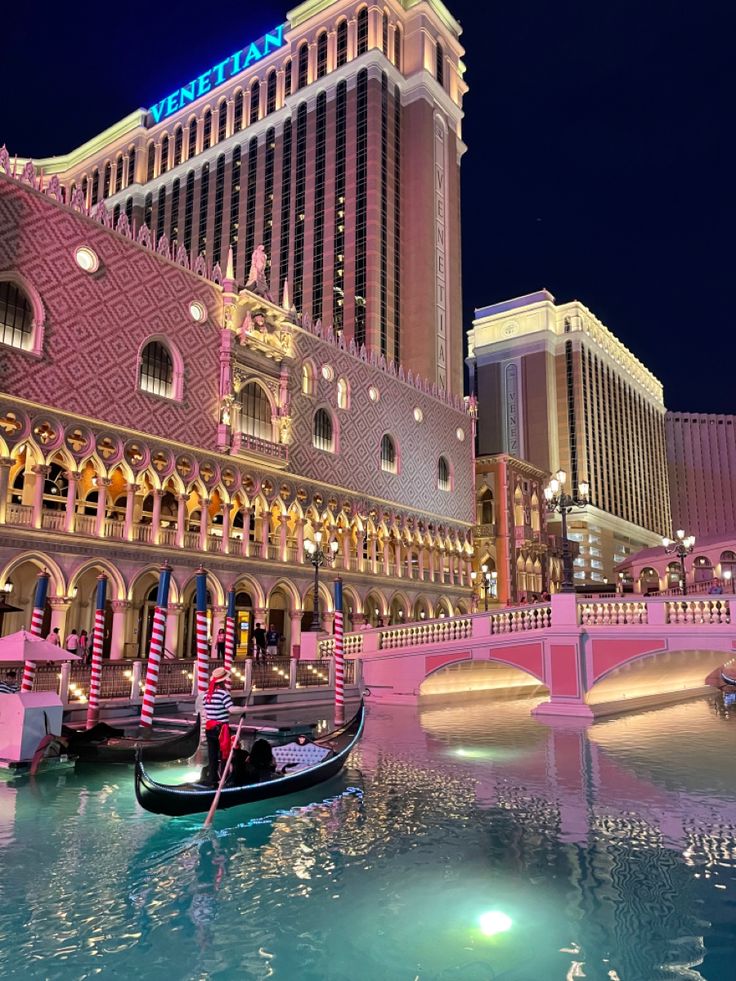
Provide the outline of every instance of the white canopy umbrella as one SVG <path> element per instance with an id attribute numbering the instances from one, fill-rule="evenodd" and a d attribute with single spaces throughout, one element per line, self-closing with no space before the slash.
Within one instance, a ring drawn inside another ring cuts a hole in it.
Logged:
<path id="1" fill-rule="evenodd" d="M 33 635 L 28 631 L 23 629 L 15 633 L 0 638 L 0 662 L 58 662 L 80 660 L 79 656 L 63 649 L 42 638 Z"/>

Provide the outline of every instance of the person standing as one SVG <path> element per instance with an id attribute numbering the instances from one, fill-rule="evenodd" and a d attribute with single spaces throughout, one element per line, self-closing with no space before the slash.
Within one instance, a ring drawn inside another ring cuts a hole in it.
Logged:
<path id="1" fill-rule="evenodd" d="M 216 636 L 216 655 L 219 660 L 224 660 L 225 652 L 225 631 L 223 627 L 220 627 Z"/>
<path id="2" fill-rule="evenodd" d="M 20 689 L 17 683 L 17 670 L 10 668 L 5 673 L 4 679 L 0 680 L 0 694 L 9 694 L 18 693 Z"/>
<path id="3" fill-rule="evenodd" d="M 46 638 L 48 642 L 56 646 L 61 646 L 60 636 L 58 627 L 54 627 L 49 633 Z"/>
<path id="4" fill-rule="evenodd" d="M 255 658 L 256 662 L 265 660 L 266 644 L 266 632 L 262 627 L 260 622 L 256 622 L 253 635 L 255 646 Z"/>
<path id="5" fill-rule="evenodd" d="M 274 658 L 278 656 L 279 650 L 280 633 L 276 630 L 275 625 L 271 623 L 266 634 L 266 654 L 268 658 Z"/>
<path id="6" fill-rule="evenodd" d="M 75 628 L 74 628 L 66 639 L 65 648 L 69 653 L 77 654 L 79 646 L 79 637 Z"/>
<path id="7" fill-rule="evenodd" d="M 89 644 L 89 638 L 86 630 L 82 630 L 79 635 L 79 640 L 77 653 L 83 660 L 84 664 L 89 664 L 91 660 L 91 648 Z"/>
<path id="8" fill-rule="evenodd" d="M 223 667 L 218 667 L 212 672 L 208 689 L 203 702 L 206 722 L 205 730 L 208 754 L 208 781 L 211 787 L 217 787 L 220 779 L 220 765 L 226 759 L 230 742 L 229 738 L 222 740 L 224 726 L 228 728 L 230 713 L 245 713 L 245 707 L 234 707 L 231 695 L 226 686 L 230 673 Z M 229 727 L 226 735 L 229 737 Z"/>

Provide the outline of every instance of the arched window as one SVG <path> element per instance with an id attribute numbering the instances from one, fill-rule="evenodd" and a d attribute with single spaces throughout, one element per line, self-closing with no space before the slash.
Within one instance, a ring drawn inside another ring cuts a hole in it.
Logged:
<path id="1" fill-rule="evenodd" d="M 712 563 L 709 557 L 700 556 L 693 559 L 693 577 L 695 582 L 705 582 L 714 578 L 714 572 Z"/>
<path id="2" fill-rule="evenodd" d="M 196 155 L 197 135 L 197 121 L 196 117 L 192 117 L 189 121 L 188 146 L 188 159 L 190 159 Z"/>
<path id="3" fill-rule="evenodd" d="M 536 493 L 531 496 L 530 513 L 531 525 L 532 531 L 539 532 L 540 530 L 540 520 L 539 501 Z"/>
<path id="4" fill-rule="evenodd" d="M 493 494 L 490 488 L 486 487 L 481 494 L 478 503 L 478 511 L 477 516 L 478 520 L 478 524 L 485 525 L 493 524 L 494 518 L 494 503 Z"/>
<path id="5" fill-rule="evenodd" d="M 89 182 L 88 177 L 84 176 L 82 180 L 81 188 L 85 203 L 86 205 L 88 196 Z"/>
<path id="6" fill-rule="evenodd" d="M 115 192 L 119 192 L 123 186 L 123 155 L 119 154 L 116 161 L 115 186 Z"/>
<path id="7" fill-rule="evenodd" d="M 8 281 L 0 281 L 0 342 L 24 350 L 32 349 L 33 315 L 33 310 L 25 294 L 15 283 Z"/>
<path id="8" fill-rule="evenodd" d="M 451 476 L 449 463 L 444 456 L 440 456 L 438 463 L 437 478 L 437 485 L 439 490 L 449 491 L 451 488 Z"/>
<path id="9" fill-rule="evenodd" d="M 178 126 L 175 131 L 174 136 L 174 151 L 173 166 L 175 167 L 179 165 L 182 161 L 183 137 L 183 130 L 181 126 Z"/>
<path id="10" fill-rule="evenodd" d="M 680 587 L 681 583 L 681 567 L 679 561 L 673 561 L 668 564 L 666 572 L 667 574 L 667 588 Z"/>
<path id="11" fill-rule="evenodd" d="M 653 591 L 658 591 L 660 587 L 659 575 L 652 567 L 645 567 L 640 572 L 639 577 L 641 592 L 645 595 Z"/>
<path id="12" fill-rule="evenodd" d="M 234 101 L 234 131 L 237 132 L 243 129 L 245 123 L 244 114 L 245 103 L 243 90 L 242 89 L 237 92 Z"/>
<path id="13" fill-rule="evenodd" d="M 266 111 L 268 115 L 276 110 L 277 82 L 277 75 L 275 70 L 271 70 L 268 74 L 267 79 L 267 100 Z"/>
<path id="14" fill-rule="evenodd" d="M 736 553 L 732 550 L 726 550 L 720 554 L 721 576 L 730 580 L 732 586 L 736 577 Z"/>
<path id="15" fill-rule="evenodd" d="M 92 173 L 91 180 L 91 206 L 94 206 L 98 202 L 99 188 L 99 172 L 97 168 L 95 168 Z"/>
<path id="16" fill-rule="evenodd" d="M 392 473 L 397 473 L 397 458 L 396 449 L 394 441 L 390 435 L 386 434 L 382 437 L 381 446 L 381 470 Z"/>
<path id="17" fill-rule="evenodd" d="M 259 80 L 255 80 L 252 85 L 250 91 L 249 123 L 252 124 L 259 119 L 260 88 L 260 84 Z"/>
<path id="18" fill-rule="evenodd" d="M 400 25 L 396 24 L 394 36 L 394 49 L 393 60 L 396 67 L 401 72 L 402 62 L 402 29 Z"/>
<path id="19" fill-rule="evenodd" d="M 320 407 L 314 415 L 313 428 L 313 444 L 316 448 L 334 453 L 334 441 L 332 420 L 328 412 L 324 409 Z"/>
<path id="20" fill-rule="evenodd" d="M 327 54 L 328 44 L 327 31 L 320 34 L 317 40 L 317 79 L 324 77 L 327 73 Z"/>
<path id="21" fill-rule="evenodd" d="M 245 434 L 273 442 L 272 412 L 271 404 L 265 391 L 261 385 L 256 382 L 249 382 L 240 389 L 238 396 L 238 403 L 240 410 L 240 431 Z"/>
<path id="22" fill-rule="evenodd" d="M 111 163 L 107 162 L 104 167 L 103 176 L 103 199 L 109 198 L 111 184 L 112 170 Z"/>
<path id="23" fill-rule="evenodd" d="M 144 348 L 141 354 L 139 381 L 139 386 L 141 390 L 155 395 L 170 398 L 174 397 L 174 374 L 173 361 L 170 353 L 166 346 L 160 341 L 151 341 Z"/>
<path id="24" fill-rule="evenodd" d="M 163 174 L 167 172 L 169 160 L 169 138 L 168 134 L 164 134 L 161 141 L 161 154 L 160 173 Z"/>
<path id="25" fill-rule="evenodd" d="M 298 53 L 298 67 L 297 90 L 300 90 L 308 84 L 308 67 L 309 55 L 308 46 L 305 41 L 300 47 Z"/>
<path id="26" fill-rule="evenodd" d="M 292 59 L 287 59 L 284 65 L 284 76 L 285 96 L 290 96 L 293 90 L 292 83 Z"/>
<path id="27" fill-rule="evenodd" d="M 155 168 L 155 144 L 152 140 L 148 145 L 147 156 L 147 180 L 149 181 L 154 178 Z"/>
<path id="28" fill-rule="evenodd" d="M 203 118 L 203 126 L 202 149 L 205 150 L 210 147 L 212 130 L 212 111 L 208 108 L 205 112 Z"/>
<path id="29" fill-rule="evenodd" d="M 347 63 L 348 35 L 348 25 L 347 20 L 342 20 L 337 27 L 336 48 L 337 46 L 337 68 Z"/>
<path id="30" fill-rule="evenodd" d="M 315 393 L 315 374 L 314 369 L 310 362 L 302 364 L 301 377 L 301 383 L 302 393 L 306 395 L 313 396 Z"/>
<path id="31" fill-rule="evenodd" d="M 130 145 L 128 152 L 127 176 L 126 185 L 128 187 L 135 183 L 136 178 L 135 174 L 136 168 L 136 146 Z"/>
<path id="32" fill-rule="evenodd" d="M 436 79 L 439 85 L 444 87 L 444 51 L 441 43 L 437 41 L 436 48 Z"/>
<path id="33" fill-rule="evenodd" d="M 226 136 L 227 124 L 227 103 L 225 99 L 222 99 L 218 106 L 218 132 L 217 139 L 219 143 L 224 140 Z"/>
<path id="34" fill-rule="evenodd" d="M 368 48 L 368 10 L 365 6 L 360 12 L 357 19 L 357 55 L 359 56 L 367 52 Z"/>
<path id="35" fill-rule="evenodd" d="M 347 410 L 349 407 L 349 386 L 347 380 L 341 376 L 337 382 L 337 405 L 339 409 Z"/>
<path id="36" fill-rule="evenodd" d="M 389 23 L 389 19 L 388 15 L 385 11 L 382 16 L 382 52 L 387 57 L 389 56 L 388 45 Z"/>

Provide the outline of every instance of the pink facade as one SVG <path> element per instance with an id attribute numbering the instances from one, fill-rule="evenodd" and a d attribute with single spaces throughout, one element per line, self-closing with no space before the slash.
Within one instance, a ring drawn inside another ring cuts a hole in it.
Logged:
<path id="1" fill-rule="evenodd" d="M 667 412 L 665 427 L 673 528 L 685 530 L 687 535 L 714 536 L 736 531 L 736 416 L 694 413 Z"/>

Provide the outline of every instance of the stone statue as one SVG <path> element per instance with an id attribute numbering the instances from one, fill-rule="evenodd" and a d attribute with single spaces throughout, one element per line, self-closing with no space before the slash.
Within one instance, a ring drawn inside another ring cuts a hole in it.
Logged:
<path id="1" fill-rule="evenodd" d="M 265 272 L 267 265 L 267 256 L 263 245 L 259 244 L 252 254 L 251 265 L 246 284 L 246 288 L 264 296 L 267 292 L 267 285 L 265 276 Z"/>

